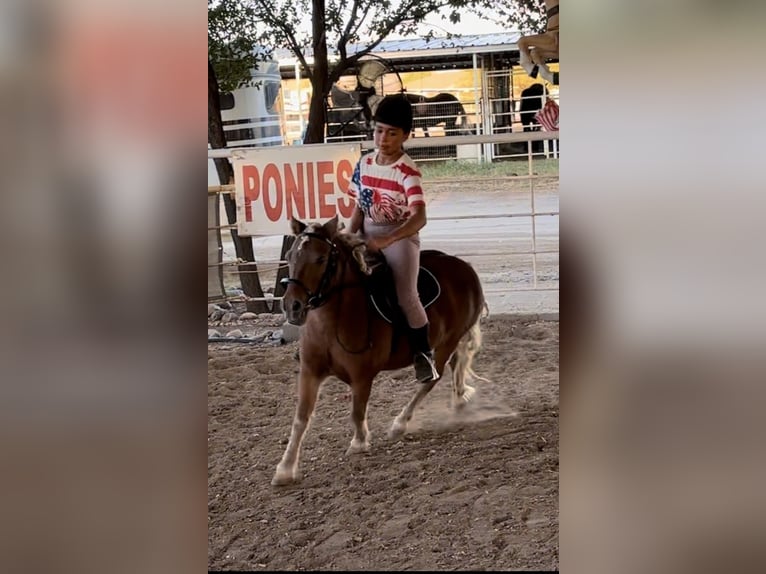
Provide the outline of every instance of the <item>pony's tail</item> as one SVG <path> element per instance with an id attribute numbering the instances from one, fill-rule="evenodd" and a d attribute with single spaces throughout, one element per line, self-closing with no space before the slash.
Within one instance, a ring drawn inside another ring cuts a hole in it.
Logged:
<path id="1" fill-rule="evenodd" d="M 488 379 L 480 376 L 473 370 L 472 365 L 475 355 L 479 352 L 482 341 L 482 335 L 480 327 L 480 318 L 475 323 L 460 341 L 450 363 L 452 369 L 453 387 L 453 405 L 458 407 L 469 401 L 476 390 L 465 382 L 466 376 L 489 383 Z"/>

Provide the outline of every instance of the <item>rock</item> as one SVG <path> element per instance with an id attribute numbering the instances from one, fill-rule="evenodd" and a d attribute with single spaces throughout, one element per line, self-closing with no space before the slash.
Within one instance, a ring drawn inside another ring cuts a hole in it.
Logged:
<path id="1" fill-rule="evenodd" d="M 239 320 L 250 320 L 257 319 L 258 315 L 256 313 L 250 312 L 245 312 L 240 315 L 239 316 Z"/>
<path id="2" fill-rule="evenodd" d="M 216 309 L 209 317 L 209 320 L 214 321 L 219 321 L 225 315 L 224 311 L 220 309 Z"/>
<path id="3" fill-rule="evenodd" d="M 283 338 L 285 342 L 293 342 L 299 340 L 300 332 L 300 328 L 287 322 L 282 325 L 282 333 L 281 337 Z"/>
<path id="4" fill-rule="evenodd" d="M 221 335 L 219 331 L 212 329 L 208 329 L 208 339 L 217 338 L 221 337 Z"/>
<path id="5" fill-rule="evenodd" d="M 208 317 L 209 317 L 218 309 L 217 305 L 213 304 L 208 304 Z"/>
<path id="6" fill-rule="evenodd" d="M 243 333 L 241 330 L 237 329 L 231 331 L 226 334 L 226 337 L 231 338 L 241 338 L 243 337 Z"/>
<path id="7" fill-rule="evenodd" d="M 222 318 L 222 322 L 226 323 L 230 323 L 235 321 L 238 319 L 238 315 L 230 312 L 225 314 Z"/>

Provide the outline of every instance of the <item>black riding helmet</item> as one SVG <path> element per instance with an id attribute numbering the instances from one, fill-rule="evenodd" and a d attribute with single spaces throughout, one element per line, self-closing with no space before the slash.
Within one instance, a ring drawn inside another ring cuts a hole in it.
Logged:
<path id="1" fill-rule="evenodd" d="M 373 120 L 381 122 L 396 127 L 400 128 L 406 133 L 412 132 L 413 116 L 412 107 L 409 101 L 402 95 L 397 94 L 384 97 L 378 106 L 374 115 Z"/>

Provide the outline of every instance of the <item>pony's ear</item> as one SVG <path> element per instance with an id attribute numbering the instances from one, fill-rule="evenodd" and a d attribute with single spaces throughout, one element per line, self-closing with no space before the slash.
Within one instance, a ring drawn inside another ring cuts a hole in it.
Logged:
<path id="1" fill-rule="evenodd" d="M 304 223 L 298 220 L 294 217 L 291 217 L 291 229 L 294 235 L 298 235 L 302 233 L 306 229 L 307 225 Z"/>
<path id="2" fill-rule="evenodd" d="M 327 234 L 330 238 L 334 237 L 338 231 L 338 227 L 339 219 L 337 213 L 334 217 L 324 224 L 324 228 Z"/>

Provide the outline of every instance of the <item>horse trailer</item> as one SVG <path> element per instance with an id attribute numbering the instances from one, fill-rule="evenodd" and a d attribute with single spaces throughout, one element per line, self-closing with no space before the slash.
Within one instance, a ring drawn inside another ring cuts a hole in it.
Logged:
<path id="1" fill-rule="evenodd" d="M 260 61 L 258 66 L 251 70 L 252 85 L 221 94 L 221 112 L 227 147 L 232 148 L 278 146 L 284 144 L 284 136 L 282 128 L 280 96 L 281 78 L 278 62 L 272 60 Z M 208 160 L 208 185 L 219 185 L 219 179 L 213 161 Z"/>

